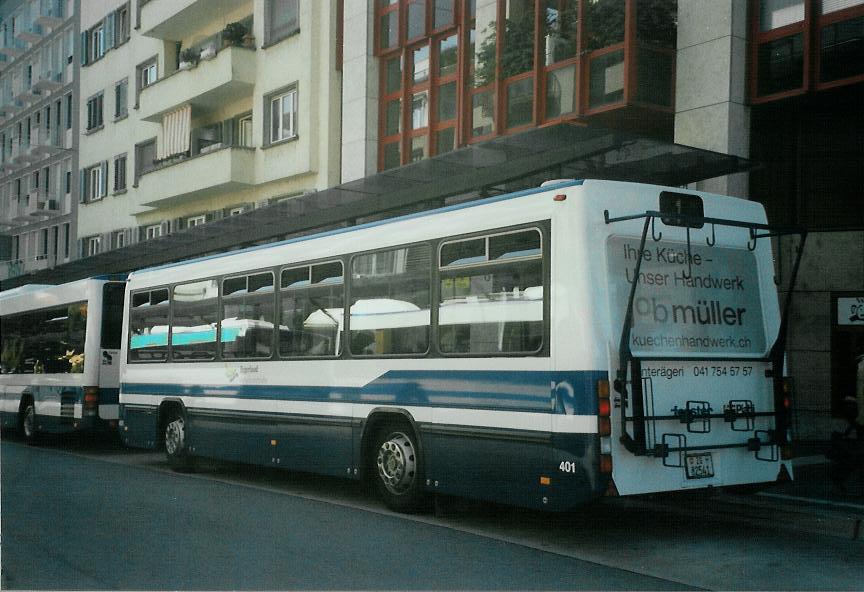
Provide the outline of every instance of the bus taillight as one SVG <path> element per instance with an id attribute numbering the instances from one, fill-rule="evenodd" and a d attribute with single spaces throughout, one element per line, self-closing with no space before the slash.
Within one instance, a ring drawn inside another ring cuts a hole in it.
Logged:
<path id="1" fill-rule="evenodd" d="M 792 386 L 789 377 L 783 377 L 782 382 L 783 406 L 785 411 L 791 411 L 791 406 Z"/>
<path id="2" fill-rule="evenodd" d="M 99 387 L 91 386 L 84 388 L 83 409 L 85 416 L 95 416 L 98 414 L 99 394 Z"/>
<path id="3" fill-rule="evenodd" d="M 612 430 L 611 421 L 611 407 L 609 381 L 605 379 L 597 380 L 598 412 L 598 433 L 600 437 L 600 457 L 599 468 L 601 473 L 608 474 L 612 474 L 611 438 L 610 438 Z"/>

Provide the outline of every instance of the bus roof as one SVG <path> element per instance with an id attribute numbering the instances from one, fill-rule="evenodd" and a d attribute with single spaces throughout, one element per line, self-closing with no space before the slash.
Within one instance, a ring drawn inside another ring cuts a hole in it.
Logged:
<path id="1" fill-rule="evenodd" d="M 246 248 L 233 251 L 225 252 L 152 267 L 132 272 L 129 277 L 137 276 L 189 264 L 252 252 L 277 246 L 297 243 L 369 228 L 391 224 L 401 221 L 419 218 L 456 210 L 471 208 L 502 201 L 563 188 L 582 185 L 586 180 L 561 180 L 552 184 L 515 192 L 453 205 L 444 207 L 371 222 L 359 225 L 346 227 Z"/>

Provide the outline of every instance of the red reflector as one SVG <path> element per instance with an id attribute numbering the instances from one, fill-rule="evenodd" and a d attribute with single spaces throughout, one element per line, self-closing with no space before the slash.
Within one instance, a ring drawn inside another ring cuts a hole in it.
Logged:
<path id="1" fill-rule="evenodd" d="M 614 481 L 610 479 L 607 489 L 604 495 L 608 497 L 616 497 L 620 495 L 615 484 Z"/>
<path id="2" fill-rule="evenodd" d="M 786 410 L 792 409 L 791 408 L 791 399 L 788 397 L 784 397 L 783 401 L 783 405 Z"/>
<path id="3" fill-rule="evenodd" d="M 606 474 L 612 474 L 612 459 L 611 455 L 605 454 L 600 454 L 600 472 Z"/>
<path id="4" fill-rule="evenodd" d="M 598 404 L 598 414 L 602 417 L 606 417 L 608 418 L 611 414 L 611 404 L 609 399 L 599 399 Z"/>
<path id="5" fill-rule="evenodd" d="M 99 395 L 99 391 L 98 387 L 84 387 L 84 406 L 89 408 L 90 407 L 94 407 L 98 405 Z"/>
<path id="6" fill-rule="evenodd" d="M 560 202 L 566 201 L 567 197 L 565 194 L 558 194 L 554 196 L 553 201 Z"/>
<path id="7" fill-rule="evenodd" d="M 611 422 L 610 418 L 606 417 L 599 417 L 598 420 L 598 431 L 600 436 L 607 436 L 611 435 Z"/>

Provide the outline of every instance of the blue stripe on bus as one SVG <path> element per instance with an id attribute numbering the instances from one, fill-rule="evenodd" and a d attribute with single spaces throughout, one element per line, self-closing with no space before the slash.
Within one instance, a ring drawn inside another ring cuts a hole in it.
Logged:
<path id="1" fill-rule="evenodd" d="M 188 345 L 202 343 L 211 343 L 216 341 L 216 328 L 206 330 L 187 332 L 178 332 L 172 333 L 172 345 Z M 130 339 L 130 349 L 138 349 L 142 348 L 167 345 L 167 333 L 158 333 L 154 334 L 134 335 Z M 240 328 L 227 328 L 223 327 L 221 334 L 221 343 L 227 343 L 232 342 L 238 339 L 240 332 Z"/>
<path id="2" fill-rule="evenodd" d="M 121 388 L 122 394 L 173 396 L 209 396 L 251 399 L 321 402 L 343 402 L 371 404 L 468 408 L 584 415 L 593 415 L 597 413 L 596 385 L 598 380 L 609 378 L 606 371 L 564 371 L 560 372 L 532 371 L 391 371 L 362 387 L 332 386 L 255 385 L 225 384 L 213 386 L 145 383 L 124 383 Z"/>
<path id="3" fill-rule="evenodd" d="M 539 193 L 577 186 L 584 184 L 584 180 L 573 180 L 554 184 L 496 196 L 478 200 L 466 202 L 432 210 L 423 211 L 393 218 L 375 221 L 359 225 L 336 229 L 329 231 L 246 248 L 235 251 L 220 253 L 194 259 L 151 267 L 130 273 L 130 277 L 159 270 L 163 270 L 192 263 L 211 260 L 234 255 L 253 252 L 258 250 L 326 237 L 339 235 L 345 233 L 428 216 L 436 214 L 471 208 Z"/>

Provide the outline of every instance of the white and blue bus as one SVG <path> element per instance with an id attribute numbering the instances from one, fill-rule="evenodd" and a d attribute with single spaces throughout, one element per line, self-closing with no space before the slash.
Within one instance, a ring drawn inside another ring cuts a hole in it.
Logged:
<path id="1" fill-rule="evenodd" d="M 28 285 L 0 293 L 0 421 L 3 427 L 17 427 L 31 443 L 42 433 L 62 433 L 116 428 L 119 415 L 119 361 L 125 282 L 123 276 L 107 276 L 58 285 Z"/>
<path id="2" fill-rule="evenodd" d="M 590 180 L 550 183 L 541 188 L 137 272 L 128 278 L 121 359 L 121 437 L 128 446 L 164 449 L 171 464 L 182 468 L 197 456 L 352 478 L 371 477 L 388 507 L 405 511 L 420 509 L 432 492 L 548 509 L 568 509 L 604 493 L 629 494 L 774 481 L 781 474 L 787 431 L 782 377 L 783 333 L 770 244 L 763 206 L 746 200 L 638 184 Z"/>

